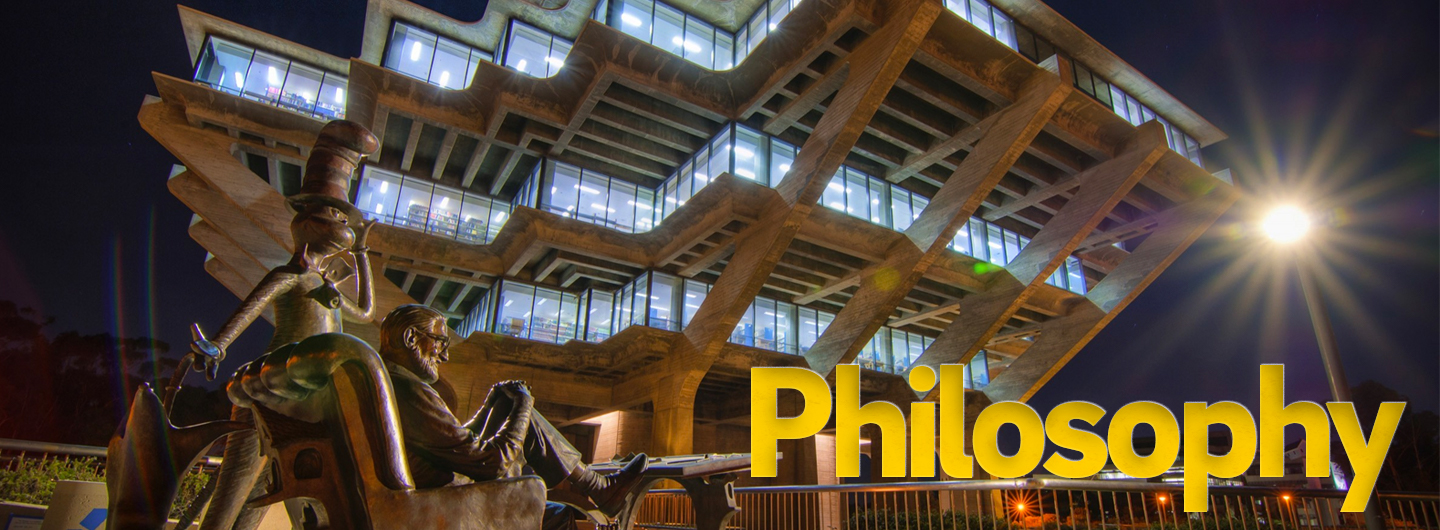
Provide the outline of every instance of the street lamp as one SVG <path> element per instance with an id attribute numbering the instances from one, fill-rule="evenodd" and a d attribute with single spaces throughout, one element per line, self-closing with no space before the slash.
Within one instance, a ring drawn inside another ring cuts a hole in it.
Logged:
<path id="1" fill-rule="evenodd" d="M 1333 398 L 1337 402 L 1352 402 L 1350 391 L 1338 353 L 1338 349 L 1330 320 L 1326 303 L 1312 270 L 1315 265 L 1303 254 L 1295 260 L 1297 270 Z M 1303 210 L 1291 204 L 1274 208 L 1262 221 L 1261 228 L 1272 241 L 1282 245 L 1293 245 L 1302 243 L 1310 233 L 1311 217 Z M 1363 514 L 1368 530 L 1385 530 L 1384 523 L 1377 511 L 1378 497 L 1373 493 Z M 1287 494 L 1285 500 L 1290 501 Z"/>

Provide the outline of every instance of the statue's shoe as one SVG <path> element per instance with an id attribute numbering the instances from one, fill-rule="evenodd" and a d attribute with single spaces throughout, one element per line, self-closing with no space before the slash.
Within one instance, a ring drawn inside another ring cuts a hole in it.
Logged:
<path id="1" fill-rule="evenodd" d="M 648 464 L 648 457 L 643 452 L 636 455 L 623 467 L 619 470 L 604 476 L 602 480 L 603 486 L 589 495 L 599 511 L 612 518 L 616 516 L 623 508 L 631 494 L 636 490 L 641 483 L 643 476 Z"/>

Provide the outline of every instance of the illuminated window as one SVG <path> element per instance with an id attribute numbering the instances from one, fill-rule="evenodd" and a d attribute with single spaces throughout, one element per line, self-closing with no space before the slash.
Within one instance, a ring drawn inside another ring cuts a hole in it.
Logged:
<path id="1" fill-rule="evenodd" d="M 214 89 L 286 109 L 305 115 L 326 120 L 343 118 L 345 114 L 346 77 L 292 60 L 285 57 L 214 37 L 208 37 L 197 61 L 193 79 Z"/>
<path id="2" fill-rule="evenodd" d="M 573 44 L 569 41 L 518 20 L 512 19 L 508 29 L 503 54 L 503 65 L 517 70 L 535 77 L 551 77 L 560 71 Z"/>
<path id="3" fill-rule="evenodd" d="M 468 87 L 480 60 L 493 61 L 493 54 L 402 22 L 396 21 L 393 27 L 383 63 L 385 67 L 448 89 L 459 89 Z"/>

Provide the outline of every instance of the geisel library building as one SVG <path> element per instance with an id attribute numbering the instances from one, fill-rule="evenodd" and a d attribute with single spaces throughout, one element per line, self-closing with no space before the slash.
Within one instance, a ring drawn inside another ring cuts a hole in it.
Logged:
<path id="1" fill-rule="evenodd" d="M 1200 150 L 1225 135 L 1038 0 L 600 0 L 493 0 L 479 22 L 458 22 L 402 0 L 369 0 L 360 57 L 343 59 L 187 8 L 179 11 L 195 70 L 154 74 L 157 93 L 139 109 L 141 125 L 179 160 L 167 187 L 195 213 L 188 233 L 208 251 L 204 268 L 239 297 L 293 252 L 285 196 L 298 190 L 304 159 L 324 122 L 343 117 L 371 128 L 383 145 L 354 175 L 353 203 L 380 223 L 370 237 L 379 315 L 401 304 L 426 304 L 447 314 L 455 340 L 442 374 L 459 416 L 474 411 L 493 382 L 520 378 L 531 383 L 543 412 L 595 461 L 639 451 L 657 455 L 749 451 L 750 368 L 801 365 L 829 375 L 840 362 L 861 365 L 863 400 L 915 401 L 903 375 L 914 365 L 965 364 L 970 411 L 987 402 L 1028 399 L 1203 232 L 1238 196 L 1226 172 L 1206 169 Z M 780 484 L 834 483 L 832 436 L 781 444 Z M 346 330 L 373 342 L 379 327 L 353 324 Z M 867 453 L 885 442 L 867 431 Z"/>

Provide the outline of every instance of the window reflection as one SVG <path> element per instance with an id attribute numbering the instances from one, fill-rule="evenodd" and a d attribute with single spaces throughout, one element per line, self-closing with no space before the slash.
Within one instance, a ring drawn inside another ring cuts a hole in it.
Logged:
<path id="1" fill-rule="evenodd" d="M 285 57 L 214 37 L 208 37 L 196 65 L 194 81 L 224 92 L 283 108 L 312 117 L 329 120 L 344 118 L 346 77 L 294 61 Z"/>
<path id="2" fill-rule="evenodd" d="M 511 19 L 503 51 L 503 65 L 517 70 L 535 77 L 551 77 L 560 71 L 573 44 L 568 40 L 554 36 L 547 32 L 518 20 Z"/>
<path id="3" fill-rule="evenodd" d="M 403 22 L 395 21 L 383 63 L 384 67 L 448 89 L 461 89 L 469 86 L 479 61 L 493 61 L 493 55 L 489 52 L 479 49 Z"/>
<path id="4" fill-rule="evenodd" d="M 405 176 L 371 166 L 365 166 L 357 189 L 354 203 L 366 217 L 394 226 L 403 227 L 473 244 L 487 244 L 493 241 L 508 218 L 511 208 L 508 203 L 438 185 L 425 179 Z"/>

